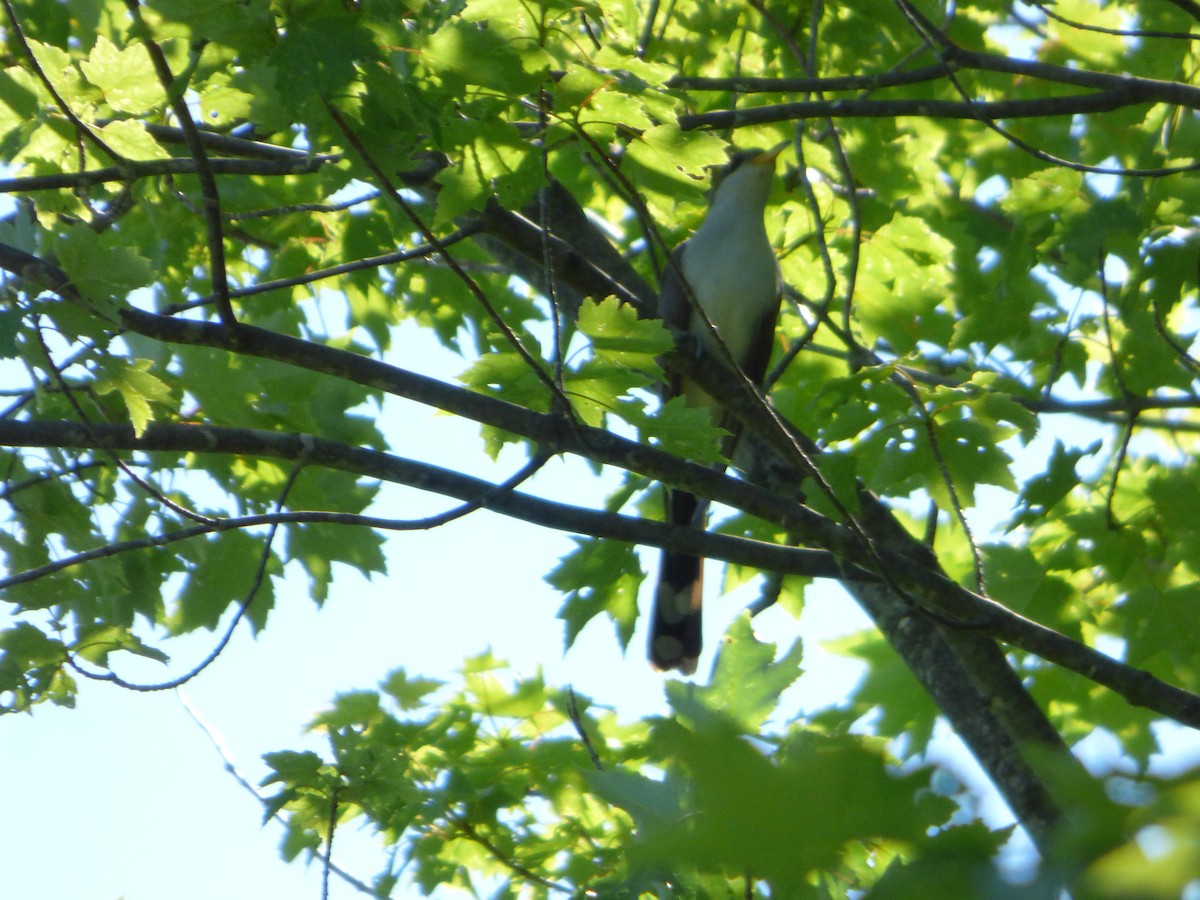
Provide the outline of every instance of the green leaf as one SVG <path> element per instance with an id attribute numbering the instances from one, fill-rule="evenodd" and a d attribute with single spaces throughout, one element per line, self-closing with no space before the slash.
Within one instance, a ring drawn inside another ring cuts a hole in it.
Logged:
<path id="1" fill-rule="evenodd" d="M 974 506 L 976 484 L 991 484 L 1015 491 L 1017 485 L 1010 468 L 1012 458 L 997 446 L 998 438 L 1008 437 L 1007 433 L 998 435 L 979 421 L 968 419 L 957 419 L 947 422 L 938 421 L 935 432 L 937 445 L 960 503 L 965 507 Z M 944 510 L 953 508 L 945 475 L 935 465 L 927 476 L 926 488 Z M 928 434 L 922 433 L 922 444 L 928 441 Z"/>
<path id="2" fill-rule="evenodd" d="M 877 632 L 869 631 L 823 643 L 824 647 L 831 652 L 855 657 L 867 663 L 866 675 L 849 698 L 853 708 L 860 716 L 873 712 L 879 715 L 875 733 L 885 736 L 905 735 L 908 740 L 908 753 L 921 754 L 931 739 L 938 709 L 904 662 Z"/>
<path id="3" fill-rule="evenodd" d="M 24 316 L 19 309 L 9 308 L 11 309 L 0 309 L 0 359 L 12 360 L 18 357 L 17 337 L 21 332 Z"/>
<path id="4" fill-rule="evenodd" d="M 949 321 L 937 310 L 950 291 L 949 274 L 939 263 L 950 252 L 951 246 L 947 240 L 929 230 L 926 224 L 897 212 L 891 221 L 879 228 L 865 245 L 856 301 L 858 317 L 864 328 L 886 340 L 898 354 L 914 351 L 919 341 L 944 341 L 949 335 Z"/>
<path id="5" fill-rule="evenodd" d="M 673 349 L 674 342 L 659 319 L 639 319 L 634 308 L 611 297 L 597 302 L 584 302 L 580 308 L 577 325 L 581 332 L 590 338 L 592 348 L 597 357 L 648 375 L 655 379 L 662 379 L 662 372 L 656 357 Z"/>
<path id="6" fill-rule="evenodd" d="M 67 651 L 62 642 L 51 638 L 29 623 L 21 622 L 0 632 L 0 696 L 5 700 L 0 712 L 14 712 L 23 711 L 48 696 L 56 702 L 67 702 L 69 682 L 61 682 L 61 670 L 67 660 Z"/>
<path id="7" fill-rule="evenodd" d="M 10 128 L 20 122 L 34 117 L 38 108 L 36 84 L 27 72 L 14 67 L 0 73 L 0 105 L 6 110 L 3 120 Z"/>
<path id="8" fill-rule="evenodd" d="M 243 64 L 253 62 L 273 47 L 278 37 L 270 0 L 156 0 L 152 11 L 169 22 L 186 25 L 186 32 L 193 40 L 203 39 L 237 51 L 239 62 Z"/>
<path id="9" fill-rule="evenodd" d="M 177 634 L 201 628 L 215 631 L 224 613 L 232 606 L 244 602 L 253 588 L 257 588 L 246 614 L 248 620 L 256 630 L 262 628 L 274 603 L 274 590 L 270 574 L 279 570 L 278 562 L 272 553 L 264 576 L 260 582 L 258 575 L 263 549 L 262 541 L 242 531 L 225 531 L 204 541 L 194 541 L 181 545 L 180 555 L 189 563 L 189 573 L 179 594 L 177 606 L 170 618 L 169 627 Z"/>
<path id="10" fill-rule="evenodd" d="M 543 409 L 547 401 L 547 389 L 525 358 L 516 352 L 506 350 L 483 355 L 459 376 L 463 384 L 476 390 L 498 396 L 510 402 L 536 409 Z"/>
<path id="11" fill-rule="evenodd" d="M 167 99 L 145 46 L 139 42 L 122 49 L 118 48 L 104 36 L 100 34 L 86 59 L 80 62 L 80 67 L 87 79 L 101 91 L 105 100 L 113 109 L 130 114 L 141 114 L 166 103 Z"/>
<path id="12" fill-rule="evenodd" d="M 93 92 L 81 76 L 70 55 L 61 48 L 29 38 L 28 44 L 42 72 L 53 85 L 59 96 L 69 103 L 78 103 L 86 107 L 93 98 L 88 95 Z"/>
<path id="13" fill-rule="evenodd" d="M 433 227 L 440 227 L 452 222 L 468 211 L 482 212 L 489 201 L 495 199 L 508 208 L 520 208 L 543 182 L 540 159 L 534 149 L 515 127 L 507 123 L 487 117 L 481 122 L 447 122 L 441 132 L 443 143 L 454 158 L 453 163 L 437 173 L 436 180 L 441 186 Z"/>
<path id="14" fill-rule="evenodd" d="M 444 686 L 445 682 L 433 679 L 421 677 L 410 678 L 404 669 L 396 669 L 388 675 L 381 685 L 382 690 L 394 699 L 399 705 L 402 710 L 413 710 L 420 707 L 428 695 Z"/>
<path id="15" fill-rule="evenodd" d="M 1026 524 L 1042 520 L 1079 485 L 1080 481 L 1075 468 L 1083 457 L 1095 454 L 1100 448 L 1100 442 L 1095 442 L 1085 449 L 1067 449 L 1061 440 L 1056 439 L 1050 457 L 1049 463 L 1045 472 L 1028 480 L 1022 488 L 1019 502 L 1020 508 L 1013 520 L 1014 524 Z"/>
<path id="16" fill-rule="evenodd" d="M 107 122 L 103 127 L 96 129 L 98 136 L 112 149 L 129 159 L 142 161 L 168 158 L 169 154 L 146 130 L 141 123 L 128 121 Z"/>
<path id="17" fill-rule="evenodd" d="M 272 772 L 259 783 L 264 786 L 276 783 L 287 783 L 308 786 L 319 785 L 319 775 L 324 763 L 318 754 L 310 751 L 297 752 L 293 751 L 281 751 L 262 754 L 262 759 Z"/>
<path id="18" fill-rule="evenodd" d="M 943 829 L 920 841 L 915 859 L 896 858 L 870 892 L 871 900 L 921 900 L 932 896 L 949 897 L 984 897 L 991 896 L 1027 900 L 1044 896 L 1045 887 L 1041 885 L 1017 885 L 1006 880 L 997 872 L 992 860 L 994 855 L 1010 836 L 1012 828 L 992 832 L 980 822 Z"/>
<path id="19" fill-rule="evenodd" d="M 985 584 L 991 597 L 1013 611 L 1047 625 L 1078 640 L 1083 639 L 1076 617 L 1077 613 L 1067 605 L 1074 598 L 1071 586 L 1060 578 L 1048 575 L 1044 567 L 1028 548 L 991 543 L 983 548 Z"/>
<path id="20" fill-rule="evenodd" d="M 310 728 L 318 730 L 325 729 L 336 731 L 352 728 L 362 728 L 380 722 L 384 716 L 381 707 L 380 696 L 377 692 L 369 690 L 357 690 L 340 693 L 336 696 L 332 707 L 316 715 L 310 724 Z"/>
<path id="21" fill-rule="evenodd" d="M 85 225 L 78 223 L 67 230 L 53 245 L 60 266 L 65 270 L 74 286 L 92 303 L 98 313 L 112 315 L 113 306 L 109 301 L 151 283 L 154 273 L 148 260 L 129 247 L 121 245 L 111 231 L 101 235 Z"/>
<path id="22" fill-rule="evenodd" d="M 675 215 L 678 202 L 691 191 L 697 205 L 702 200 L 701 187 L 708 182 L 704 177 L 706 167 L 722 167 L 727 161 L 727 145 L 718 138 L 705 132 L 682 132 L 677 124 L 656 124 L 642 132 L 640 139 L 630 144 L 625 163 L 634 169 L 636 182 L 653 210 L 667 220 Z"/>
<path id="23" fill-rule="evenodd" d="M 386 572 L 386 561 L 383 551 L 385 539 L 381 533 L 370 529 L 312 523 L 288 528 L 286 550 L 287 557 L 301 562 L 309 576 L 310 597 L 318 603 L 323 603 L 327 598 L 336 573 L 334 563 L 343 563 L 366 575 Z M 298 497 L 291 497 L 292 503 L 299 508 L 312 508 Z M 337 508 L 337 504 L 330 504 L 327 508 Z"/>
<path id="24" fill-rule="evenodd" d="M 566 594 L 566 599 L 557 616 L 566 623 L 566 647 L 571 646 L 583 627 L 595 616 L 605 612 L 615 623 L 621 645 L 627 645 L 632 636 L 637 615 L 636 601 L 638 588 L 644 576 L 633 546 L 619 541 L 576 538 L 577 549 L 562 558 L 557 566 L 546 577 L 547 582 L 557 590 Z"/>
<path id="25" fill-rule="evenodd" d="M 812 458 L 820 475 L 820 482 L 814 477 L 805 478 L 803 484 L 806 502 L 811 508 L 835 519 L 843 519 L 846 513 L 855 514 L 859 511 L 859 490 L 857 462 L 853 454 L 823 453 Z"/>
<path id="26" fill-rule="evenodd" d="M 584 776 L 590 789 L 607 802 L 624 810 L 633 818 L 639 829 L 651 833 L 656 829 L 665 830 L 678 823 L 684 814 L 685 806 L 680 784 L 673 780 L 658 781 L 636 773 L 619 770 L 585 771 Z"/>
<path id="27" fill-rule="evenodd" d="M 425 45 L 423 59 L 432 71 L 453 82 L 476 85 L 507 94 L 523 94 L 537 89 L 551 65 L 551 58 L 530 41 L 510 35 L 501 21 L 473 22 L 456 17 L 431 34 Z"/>
<path id="28" fill-rule="evenodd" d="M 695 712 L 697 703 L 707 710 L 720 712 L 728 721 L 748 734 L 756 734 L 775 708 L 781 693 L 801 675 L 802 644 L 799 638 L 779 661 L 775 659 L 775 646 L 758 641 L 755 637 L 749 614 L 744 612 L 735 619 L 727 630 L 714 663 L 714 669 L 708 685 L 702 687 L 674 681 L 667 685 L 668 698 L 678 713 Z"/>
<path id="29" fill-rule="evenodd" d="M 800 890 L 812 871 L 834 866 L 850 841 L 888 839 L 917 840 L 933 825 L 942 823 L 953 804 L 926 792 L 922 773 L 901 777 L 891 775 L 884 760 L 848 736 L 829 738 L 799 731 L 791 735 L 775 760 L 744 740 L 739 730 L 715 718 L 692 731 L 678 726 L 661 730 L 664 746 L 690 773 L 694 791 L 695 813 L 670 827 L 645 834 L 637 855 L 671 866 L 684 862 L 704 870 L 747 872 L 770 881 L 773 891 L 786 896 Z M 848 795 L 872 797 L 872 803 L 861 806 L 844 802 Z"/>
<path id="30" fill-rule="evenodd" d="M 629 396 L 634 389 L 644 387 L 648 384 L 648 379 L 629 369 L 601 359 L 586 359 L 563 374 L 563 392 L 569 397 L 576 412 L 585 423 L 594 427 L 602 427 L 608 414 L 617 413 L 635 425 L 643 423 L 646 418 L 644 401 L 639 398 L 634 399 Z"/>
<path id="31" fill-rule="evenodd" d="M 129 361 L 106 358 L 100 364 L 104 374 L 96 380 L 95 389 L 98 394 L 103 395 L 113 391 L 119 392 L 128 410 L 135 435 L 140 437 L 153 419 L 152 403 L 163 402 L 170 396 L 170 387 L 148 371 L 152 364 L 150 360 L 141 359 Z"/>
<path id="32" fill-rule="evenodd" d="M 358 66 L 374 63 L 380 55 L 371 33 L 361 18 L 339 11 L 335 14 L 293 18 L 270 56 L 276 74 L 275 89 L 288 108 L 298 113 L 318 98 L 341 98 L 357 78 Z"/>
<path id="33" fill-rule="evenodd" d="M 622 408 L 623 415 L 639 427 L 639 431 L 664 451 L 697 462 L 706 463 L 720 461 L 722 444 L 728 433 L 713 422 L 712 414 L 707 407 L 689 406 L 684 397 L 674 397 L 661 405 L 654 415 L 640 418 L 626 406 Z"/>
<path id="34" fill-rule="evenodd" d="M 156 648 L 149 646 L 127 629 L 113 626 L 100 625 L 80 629 L 74 652 L 78 656 L 96 665 L 108 667 L 108 655 L 115 651 L 126 651 L 142 657 L 164 663 L 168 661 L 167 655 Z"/>

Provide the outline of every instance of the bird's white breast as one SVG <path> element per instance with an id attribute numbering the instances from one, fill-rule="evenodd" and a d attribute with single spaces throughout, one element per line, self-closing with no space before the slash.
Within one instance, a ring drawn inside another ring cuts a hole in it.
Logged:
<path id="1" fill-rule="evenodd" d="M 779 280 L 777 262 L 758 212 L 754 219 L 728 222 L 711 216 L 687 243 L 683 254 L 682 271 L 697 301 L 715 327 L 734 360 L 741 364 L 748 355 L 751 342 L 762 318 L 772 313 L 778 304 Z M 693 316 L 689 330 L 703 339 L 707 338 L 707 329 L 698 316 Z"/>

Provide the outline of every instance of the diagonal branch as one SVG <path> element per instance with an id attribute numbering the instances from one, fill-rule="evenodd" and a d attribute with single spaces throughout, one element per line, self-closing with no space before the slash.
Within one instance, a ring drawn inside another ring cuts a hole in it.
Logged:
<path id="1" fill-rule="evenodd" d="M 1131 168 L 1089 165 L 1053 155 L 1022 139 L 999 123 L 997 117 L 1003 117 L 987 108 L 996 104 L 982 104 L 975 101 L 958 79 L 955 70 L 960 63 L 977 56 L 953 43 L 942 29 L 932 23 L 907 0 L 893 0 L 929 50 L 940 58 L 948 81 L 966 104 L 977 112 L 975 118 L 1010 144 L 1038 160 L 1080 172 L 1135 177 L 1159 177 L 1193 170 L 1200 167 L 1200 163 L 1180 166 L 1149 168 Z M 1150 89 L 1151 80 L 1143 79 L 1129 85 L 1128 92 L 1137 97 L 1149 92 L 1146 101 L 1160 102 L 1157 94 Z M 1004 68 L 998 70 L 1021 74 L 1023 67 L 1021 61 L 984 54 L 984 60 L 1001 61 Z M 1175 96 L 1170 101 L 1185 107 L 1196 102 L 1198 93 L 1193 96 Z M 1084 75 L 1090 79 L 1101 77 L 1096 73 L 1084 71 Z M 1051 67 L 1064 72 L 1071 71 L 1062 67 Z M 1110 92 L 1102 91 L 1091 97 L 1096 97 Z M 1125 92 L 1116 88 L 1117 93 Z"/>
<path id="2" fill-rule="evenodd" d="M 61 449 L 104 449 L 110 451 L 166 451 L 250 456 L 308 463 L 423 490 L 460 500 L 465 505 L 437 516 L 415 520 L 376 517 L 341 512 L 291 511 L 215 519 L 156 535 L 112 543 L 63 558 L 37 568 L 0 578 L 0 590 L 9 589 L 69 568 L 116 555 L 167 546 L 223 531 L 289 524 L 330 524 L 401 531 L 435 528 L 449 518 L 480 508 L 553 529 L 697 554 L 754 567 L 810 577 L 873 579 L 871 573 L 840 562 L 826 551 L 792 547 L 555 502 L 514 490 L 511 483 L 527 474 L 528 466 L 506 484 L 497 484 L 429 464 L 312 436 L 239 428 L 173 424 L 151 425 L 138 437 L 127 424 L 97 424 L 85 429 L 76 422 L 53 422 L 0 422 L 0 446 L 53 447 Z"/>
<path id="3" fill-rule="evenodd" d="M 135 33 L 139 33 L 170 105 L 182 128 L 190 155 L 196 164 L 196 173 L 201 189 L 209 257 L 210 277 L 218 314 L 225 327 L 235 327 L 238 323 L 230 301 L 219 191 L 205 148 L 184 96 L 185 84 L 178 84 L 163 51 L 152 38 L 149 28 L 142 17 L 138 0 L 125 0 L 125 5 L 133 19 Z M 193 51 L 198 54 L 203 52 L 203 44 Z"/>

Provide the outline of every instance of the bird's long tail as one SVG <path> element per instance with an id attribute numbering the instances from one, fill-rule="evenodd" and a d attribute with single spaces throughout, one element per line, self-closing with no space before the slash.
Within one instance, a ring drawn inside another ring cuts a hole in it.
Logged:
<path id="1" fill-rule="evenodd" d="M 653 609 L 649 642 L 649 657 L 653 666 L 662 671 L 677 669 L 688 675 L 695 672 L 702 645 L 702 604 L 703 558 L 664 550 L 661 559 Z M 701 526 L 707 505 L 694 495 L 680 491 L 667 491 L 667 520 L 674 525 Z"/>

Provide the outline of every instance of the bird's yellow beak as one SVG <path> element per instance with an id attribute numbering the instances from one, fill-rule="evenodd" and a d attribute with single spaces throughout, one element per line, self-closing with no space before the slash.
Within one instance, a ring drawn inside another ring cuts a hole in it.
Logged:
<path id="1" fill-rule="evenodd" d="M 751 162 L 757 165 L 774 165 L 777 158 L 784 149 L 790 145 L 791 141 L 784 141 L 769 150 L 763 152 L 754 157 Z"/>

